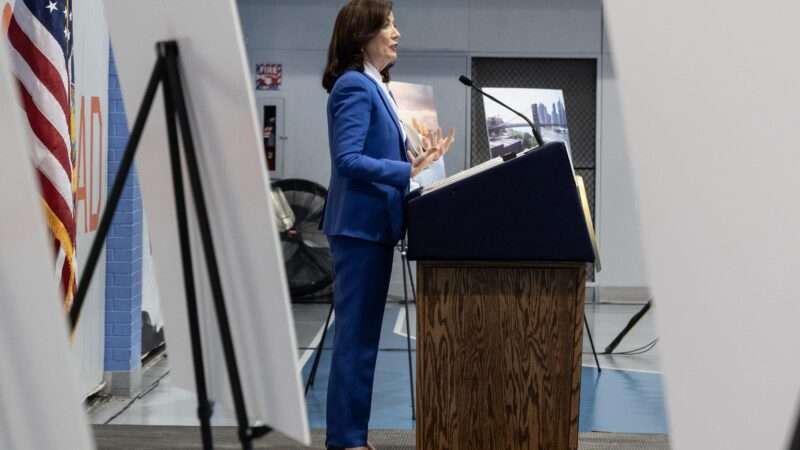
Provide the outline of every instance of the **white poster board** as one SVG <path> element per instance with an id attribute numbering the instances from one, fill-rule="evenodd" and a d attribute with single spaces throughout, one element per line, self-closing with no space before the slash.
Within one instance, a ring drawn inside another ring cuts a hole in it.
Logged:
<path id="1" fill-rule="evenodd" d="M 141 305 L 142 317 L 142 346 L 141 351 L 142 357 L 157 348 L 164 343 L 164 325 L 160 299 L 156 279 L 156 269 L 153 261 L 152 246 L 145 213 L 143 213 L 142 242 L 142 301 Z"/>
<path id="2" fill-rule="evenodd" d="M 76 189 L 75 204 L 76 242 L 78 278 L 87 260 L 107 197 L 108 109 L 109 40 L 107 27 L 103 13 L 102 0 L 81 0 L 73 3 L 73 28 L 75 41 L 73 45 L 74 65 L 75 109 L 74 113 Z M 81 312 L 81 317 L 73 340 L 73 350 L 80 366 L 82 391 L 87 395 L 96 390 L 103 380 L 104 369 L 105 327 L 106 259 L 103 252 L 97 264 Z"/>
<path id="3" fill-rule="evenodd" d="M 800 1 L 778 0 L 765 4 L 742 0 L 724 2 L 605 0 L 611 50 L 621 94 L 628 152 L 635 174 L 646 261 L 655 301 L 670 426 L 670 441 L 672 449 L 785 449 L 796 421 L 800 391 L 800 360 L 797 356 L 800 286 L 797 282 L 800 250 L 800 231 L 798 126 L 800 122 L 797 45 L 800 40 Z"/>
<path id="4" fill-rule="evenodd" d="M 94 449 L 84 409 L 78 374 L 68 343 L 66 319 L 53 268 L 53 254 L 44 220 L 38 188 L 34 180 L 34 171 L 30 158 L 32 148 L 26 124 L 22 120 L 22 108 L 19 104 L 17 86 L 10 76 L 6 45 L 0 45 L 0 103 L 0 135 L 3 141 L 3 161 L 0 167 L 0 237 L 0 302 L 3 312 L 0 316 L 0 355 L 5 355 L 0 370 L 0 449 Z"/>
<path id="5" fill-rule="evenodd" d="M 434 98 L 433 86 L 403 82 L 393 81 L 389 83 L 389 88 L 398 106 L 400 119 L 406 128 L 412 125 L 414 120 L 430 130 L 435 130 L 439 128 L 438 115 Z M 444 158 L 439 158 L 428 167 L 412 178 L 412 190 L 418 185 L 425 187 L 446 177 Z M 415 139 L 408 131 L 409 139 Z"/>
<path id="6" fill-rule="evenodd" d="M 106 0 L 106 11 L 129 122 L 133 123 L 156 59 L 155 42 L 175 38 L 179 45 L 183 79 L 210 220 L 245 399 L 251 421 L 260 420 L 296 440 L 307 444 L 310 440 L 297 356 L 296 340 L 279 240 L 270 198 L 263 146 L 263 133 L 257 121 L 251 74 L 248 68 L 235 0 L 139 0 Z M 152 242 L 156 279 L 160 293 L 170 364 L 177 384 L 194 391 L 194 384 L 181 261 L 162 98 L 159 93 L 149 116 L 136 158 Z M 231 406 L 230 393 L 195 216 L 190 210 L 193 258 L 200 311 L 207 379 L 211 398 Z"/>

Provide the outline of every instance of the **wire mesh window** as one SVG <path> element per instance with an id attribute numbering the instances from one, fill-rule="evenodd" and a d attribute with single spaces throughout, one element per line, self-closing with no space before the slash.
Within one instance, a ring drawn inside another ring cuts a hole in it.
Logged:
<path id="1" fill-rule="evenodd" d="M 570 139 L 573 161 L 577 174 L 584 178 L 593 221 L 595 216 L 596 168 L 597 81 L 597 61 L 593 59 L 519 58 L 472 58 L 472 78 L 480 87 L 559 89 L 563 91 L 567 118 L 569 125 Z M 471 95 L 471 145 L 470 162 L 473 166 L 489 159 L 490 155 L 482 96 L 474 90 Z"/>

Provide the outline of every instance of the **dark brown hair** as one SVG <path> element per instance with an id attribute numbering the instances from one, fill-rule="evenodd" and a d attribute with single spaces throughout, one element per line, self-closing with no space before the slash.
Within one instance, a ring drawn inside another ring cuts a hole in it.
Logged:
<path id="1" fill-rule="evenodd" d="M 340 11 L 336 19 L 328 52 L 327 64 L 322 80 L 322 85 L 329 94 L 337 80 L 347 69 L 364 70 L 364 57 L 363 50 L 370 41 L 379 34 L 385 25 L 393 6 L 390 0 L 350 0 Z M 389 71 L 391 64 L 381 72 L 384 82 L 388 82 L 390 78 Z"/>

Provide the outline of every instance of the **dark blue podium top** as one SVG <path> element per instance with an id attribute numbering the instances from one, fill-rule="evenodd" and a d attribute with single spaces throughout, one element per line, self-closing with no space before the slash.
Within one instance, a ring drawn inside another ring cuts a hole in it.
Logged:
<path id="1" fill-rule="evenodd" d="M 513 261 L 560 262 L 594 262 L 595 257 L 589 232 L 567 152 L 563 143 L 550 143 L 528 153 L 447 186 L 420 196 L 409 196 L 406 204 L 408 255 L 410 260 Z"/>

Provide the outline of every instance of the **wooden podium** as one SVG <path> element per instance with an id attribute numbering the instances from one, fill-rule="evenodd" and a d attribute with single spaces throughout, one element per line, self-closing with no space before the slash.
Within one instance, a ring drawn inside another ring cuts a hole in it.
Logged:
<path id="1" fill-rule="evenodd" d="M 590 219 L 586 217 L 564 145 L 550 144 L 441 189 L 408 200 L 408 257 L 417 261 L 417 450 L 454 450 L 577 449 L 584 304 L 587 263 L 596 261 Z"/>

